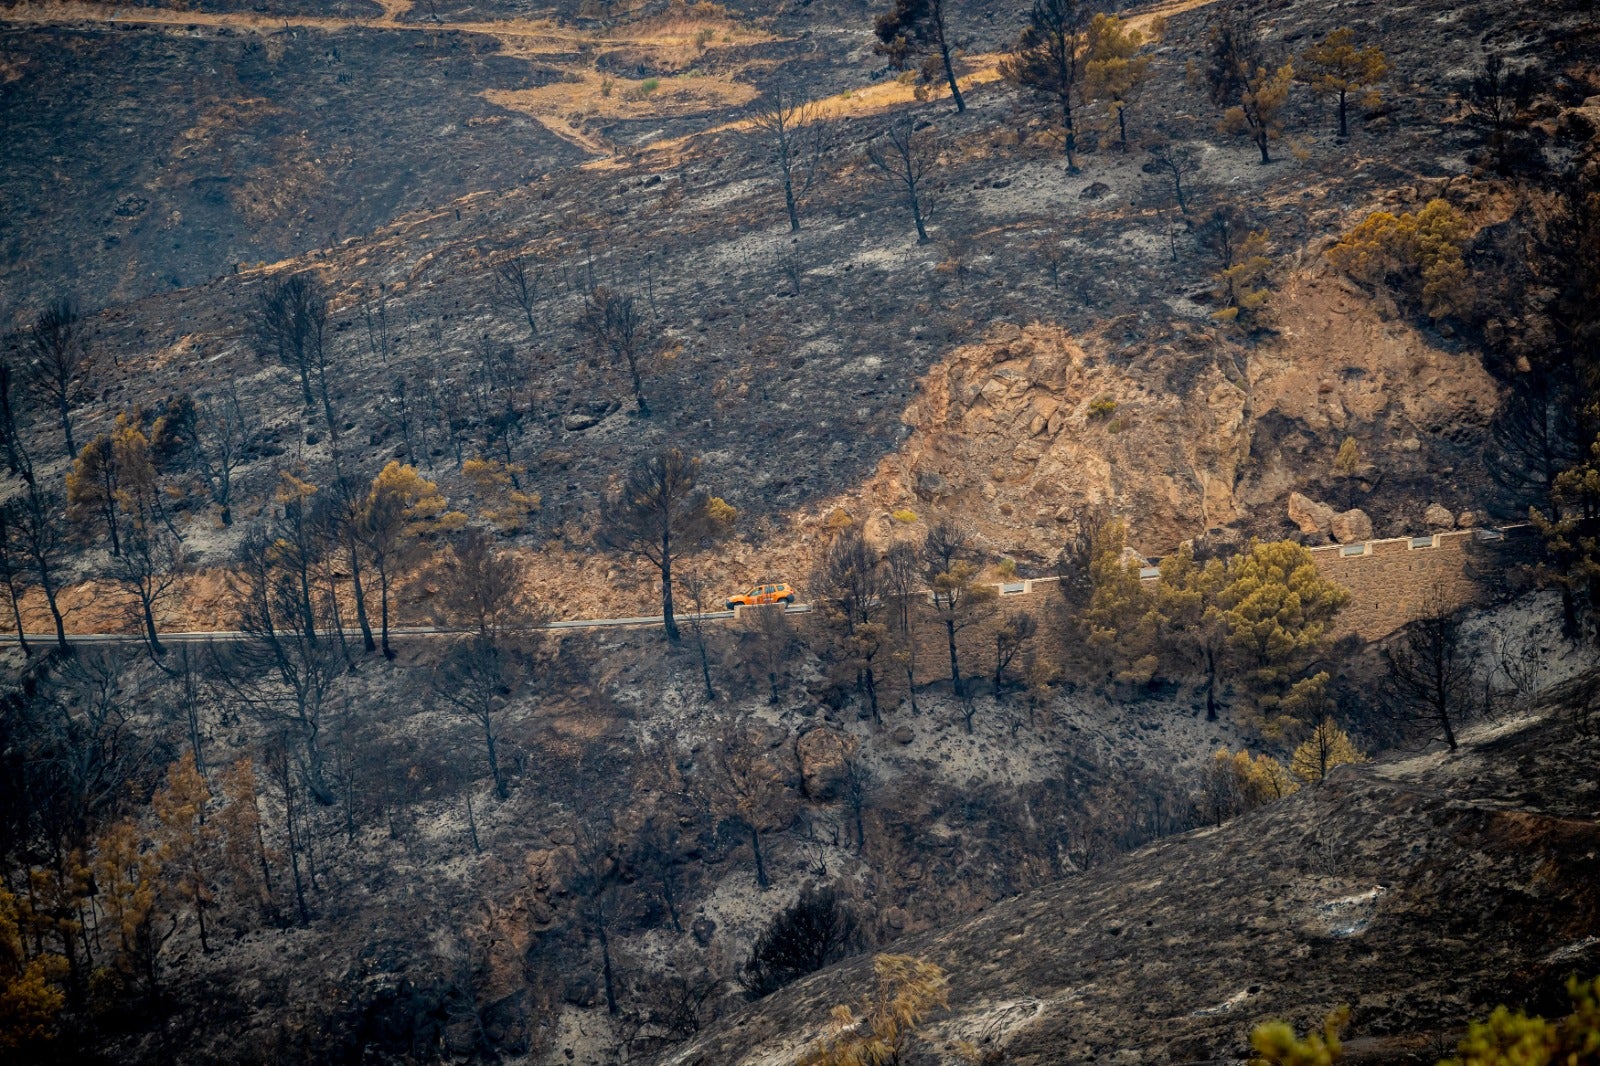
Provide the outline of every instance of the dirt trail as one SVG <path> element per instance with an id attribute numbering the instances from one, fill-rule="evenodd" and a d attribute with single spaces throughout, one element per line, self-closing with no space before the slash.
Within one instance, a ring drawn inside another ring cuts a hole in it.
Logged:
<path id="1" fill-rule="evenodd" d="M 602 37 L 592 32 L 570 29 L 550 20 L 514 19 L 488 21 L 401 21 L 412 6 L 412 0 L 382 0 L 385 14 L 369 19 L 300 15 L 270 15 L 240 12 L 202 12 L 149 7 L 122 8 L 75 0 L 25 1 L 0 13 L 0 22 L 42 24 L 107 23 L 178 27 L 211 26 L 262 33 L 275 33 L 287 28 L 303 28 L 331 32 L 358 28 L 429 34 L 448 31 L 486 35 L 514 45 L 520 54 L 555 54 L 572 52 L 575 48 L 602 40 L 609 45 L 653 46 L 663 43 L 660 34 L 635 37 L 609 35 Z"/>
<path id="2" fill-rule="evenodd" d="M 852 89 L 810 102 L 812 118 L 857 118 L 881 113 L 916 100 L 916 87 L 892 79 Z M 1218 0 L 1162 0 L 1123 16 L 1126 23 L 1148 35 L 1156 23 L 1173 15 L 1211 5 Z M 1000 63 L 1006 53 L 995 52 L 966 55 L 959 61 L 963 71 L 957 78 L 963 92 L 1001 80 Z M 654 141 L 644 148 L 645 154 L 656 155 L 680 151 L 694 138 L 706 133 L 747 130 L 751 127 L 751 119 L 742 119 L 717 125 L 696 133 Z M 607 167 L 613 162 L 609 158 L 590 161 L 588 167 Z M 941 85 L 930 88 L 933 99 L 949 95 Z M 592 151 L 588 145 L 553 128 L 559 136 Z"/>

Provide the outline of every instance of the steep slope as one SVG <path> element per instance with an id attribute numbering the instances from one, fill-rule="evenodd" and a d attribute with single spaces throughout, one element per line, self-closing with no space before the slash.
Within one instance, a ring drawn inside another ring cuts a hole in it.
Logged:
<path id="1" fill-rule="evenodd" d="M 1558 1010 L 1565 975 L 1600 971 L 1600 751 L 1593 742 L 1595 721 L 1571 714 L 1590 694 L 1576 690 L 1537 716 L 1485 729 L 1457 751 L 1336 769 L 1327 782 L 1228 824 L 1156 843 L 1112 865 L 1002 904 L 958 926 L 896 942 L 891 950 L 930 959 L 951 973 L 951 1010 L 928 1028 L 917 1062 L 950 1062 L 950 1041 L 969 1039 L 1004 1064 L 1223 1061 L 1243 1057 L 1250 1028 L 1279 1016 L 1306 1025 L 1342 1002 L 1353 1006 L 1350 1034 L 1360 1061 L 1419 1062 L 1471 1017 L 1502 1001 Z M 830 1006 L 860 998 L 870 964 L 861 958 L 784 989 L 660 1061 L 675 1066 L 786 1064 L 822 1031 Z"/>

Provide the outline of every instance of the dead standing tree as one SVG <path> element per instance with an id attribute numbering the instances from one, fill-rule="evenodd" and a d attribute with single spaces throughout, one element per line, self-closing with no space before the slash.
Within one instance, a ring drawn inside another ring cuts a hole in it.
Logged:
<path id="1" fill-rule="evenodd" d="M 909 541 L 900 540 L 891 544 L 884 556 L 883 584 L 887 600 L 892 604 L 892 617 L 898 634 L 896 658 L 905 671 L 908 703 L 912 714 L 917 713 L 916 694 L 916 665 L 913 600 L 924 600 L 921 562 L 917 546 Z"/>
<path id="2" fill-rule="evenodd" d="M 0 578 L 5 584 L 19 646 L 25 655 L 31 655 L 32 650 L 26 638 L 25 624 L 20 610 L 22 590 L 19 580 L 25 576 L 26 561 L 17 536 L 16 510 L 15 501 L 0 502 Z"/>
<path id="3" fill-rule="evenodd" d="M 1001 73 L 1010 83 L 1054 98 L 1061 109 L 1065 152 L 1069 172 L 1077 173 L 1075 154 L 1077 149 L 1075 111 L 1087 58 L 1086 43 L 1090 25 L 1090 11 L 1078 0 L 1035 0 L 1029 19 L 1010 56 L 1002 61 Z"/>
<path id="4" fill-rule="evenodd" d="M 874 46 L 874 53 L 887 58 L 891 67 L 898 71 L 906 71 L 917 58 L 923 59 L 918 72 L 923 83 L 936 81 L 941 70 L 949 87 L 958 114 L 966 109 L 953 67 L 954 44 L 950 36 L 947 18 L 947 0 L 895 0 L 891 10 L 876 18 L 874 31 L 879 43 Z"/>
<path id="5" fill-rule="evenodd" d="M 733 517 L 732 509 L 697 486 L 700 460 L 672 447 L 641 459 L 630 470 L 619 489 L 602 503 L 598 541 L 602 547 L 647 560 L 661 575 L 663 623 L 668 640 L 678 641 L 680 633 L 674 617 L 672 565 L 676 557 L 725 532 Z"/>
<path id="6" fill-rule="evenodd" d="M 697 568 L 684 573 L 682 585 L 693 610 L 687 620 L 696 647 L 707 703 L 714 703 L 718 697 L 712 682 L 710 666 L 710 651 L 707 612 L 707 605 L 713 602 L 714 594 L 709 577 Z"/>
<path id="7" fill-rule="evenodd" d="M 495 550 L 489 533 L 470 527 L 459 536 L 441 568 L 446 590 L 444 621 L 470 628 L 470 634 L 453 645 L 432 676 L 434 695 L 480 727 L 496 795 L 501 801 L 510 797 L 509 784 L 499 758 L 499 716 L 521 687 L 527 668 L 525 655 L 544 616 L 524 586 L 524 570 L 511 553 Z"/>
<path id="8" fill-rule="evenodd" d="M 617 292 L 597 286 L 586 295 L 579 325 L 597 349 L 625 367 L 630 376 L 632 390 L 639 414 L 648 417 L 651 413 L 643 391 L 643 349 L 647 346 L 646 328 L 632 295 Z"/>
<path id="9" fill-rule="evenodd" d="M 328 311 L 326 295 L 320 283 L 311 274 L 297 274 L 271 285 L 262 293 L 254 315 L 253 326 L 256 351 L 260 358 L 273 360 L 298 373 L 306 408 L 314 406 L 320 397 L 325 421 L 332 439 L 337 439 L 337 421 L 329 385 L 330 355 L 328 347 Z"/>
<path id="10" fill-rule="evenodd" d="M 64 652 L 70 649 L 64 631 L 64 619 L 58 600 L 67 553 L 67 537 L 70 527 L 65 517 L 65 504 L 60 493 L 41 487 L 30 470 L 24 473 L 24 488 L 16 499 L 15 526 L 17 549 L 25 567 L 31 570 L 46 601 L 55 629 L 57 646 Z"/>
<path id="11" fill-rule="evenodd" d="M 779 87 L 772 90 L 769 103 L 751 119 L 752 128 L 760 134 L 770 147 L 780 175 L 791 232 L 800 230 L 798 204 L 812 186 L 819 172 L 825 127 L 811 102 L 797 101 L 794 95 Z"/>
<path id="12" fill-rule="evenodd" d="M 957 698 L 966 699 L 967 694 L 959 668 L 957 636 L 960 632 L 984 620 L 996 595 L 993 586 L 977 582 L 977 567 L 969 558 L 974 552 L 967 532 L 941 520 L 930 529 L 922 551 L 926 577 L 931 590 L 935 612 L 946 632 L 952 685 Z M 965 718 L 968 732 L 972 731 L 970 708 Z"/>
<path id="13" fill-rule="evenodd" d="M 782 769 L 767 756 L 757 752 L 750 738 L 736 732 L 731 732 L 712 747 L 710 772 L 710 792 L 714 812 L 721 818 L 737 823 L 749 836 L 758 887 L 765 890 L 771 885 L 762 843 L 763 834 L 778 830 L 787 825 L 793 814 L 793 798 Z"/>
<path id="14" fill-rule="evenodd" d="M 1161 182 L 1170 184 L 1175 202 L 1180 212 L 1187 220 L 1190 214 L 1189 197 L 1193 195 L 1193 178 L 1202 169 L 1193 149 L 1186 145 L 1172 140 L 1165 140 L 1151 146 L 1148 150 L 1151 158 L 1144 168 L 1146 172 L 1155 175 Z"/>
<path id="15" fill-rule="evenodd" d="M 42 312 L 26 330 L 25 348 L 29 358 L 27 384 L 39 401 L 54 409 L 63 432 L 67 459 L 76 459 L 77 449 L 73 434 L 71 412 L 90 366 L 91 358 L 82 318 L 71 299 L 61 299 Z"/>
<path id="16" fill-rule="evenodd" d="M 108 576 L 124 589 L 128 602 L 129 620 L 143 630 L 151 654 L 159 658 L 166 653 L 159 638 L 156 615 L 159 608 L 169 597 L 187 567 L 187 556 L 182 541 L 161 519 L 148 498 L 128 493 L 118 519 L 122 551 L 110 558 Z"/>
<path id="17" fill-rule="evenodd" d="M 900 194 L 911 213 L 918 237 L 918 243 L 926 243 L 929 239 L 925 224 L 926 214 L 924 204 L 926 175 L 932 166 L 936 153 L 928 127 L 918 128 L 910 117 L 891 124 L 883 134 L 869 143 L 866 150 L 867 158 L 883 179 L 898 187 Z"/>
<path id="18" fill-rule="evenodd" d="M 1412 623 L 1383 653 L 1388 672 L 1383 684 L 1386 700 L 1395 716 L 1404 720 L 1427 723 L 1437 729 L 1450 750 L 1454 751 L 1458 745 L 1456 730 L 1471 708 L 1478 665 L 1461 637 L 1459 620 L 1441 588 L 1432 588 L 1426 594 L 1423 617 Z"/>
<path id="19" fill-rule="evenodd" d="M 183 429 L 201 474 L 206 480 L 212 500 L 220 510 L 219 519 L 224 526 L 232 526 L 232 504 L 235 474 L 253 455 L 259 443 L 259 427 L 245 412 L 235 388 L 231 384 L 223 395 L 205 398 L 197 406 L 195 419 L 184 425 Z"/>
<path id="20" fill-rule="evenodd" d="M 496 264 L 494 274 L 494 294 L 496 302 L 509 311 L 515 311 L 528 326 L 533 343 L 538 343 L 539 333 L 534 311 L 539 291 L 539 275 L 529 273 L 527 262 L 523 256 L 514 255 Z"/>
<path id="21" fill-rule="evenodd" d="M 321 739 L 326 711 L 336 683 L 347 665 L 337 646 L 317 634 L 318 621 L 294 547 L 285 539 L 258 526 L 247 533 L 229 580 L 242 641 L 212 646 L 214 679 L 257 717 L 294 742 L 294 760 L 308 792 L 322 806 L 332 806 L 337 798 L 327 783 Z"/>
<path id="22" fill-rule="evenodd" d="M 852 527 L 841 532 L 828 549 L 814 581 L 820 618 L 830 634 L 833 649 L 843 663 L 856 671 L 857 687 L 864 690 L 874 722 L 881 724 L 875 661 L 887 642 L 888 628 L 880 619 L 886 609 L 884 563 L 882 554 L 865 540 L 858 528 Z"/>

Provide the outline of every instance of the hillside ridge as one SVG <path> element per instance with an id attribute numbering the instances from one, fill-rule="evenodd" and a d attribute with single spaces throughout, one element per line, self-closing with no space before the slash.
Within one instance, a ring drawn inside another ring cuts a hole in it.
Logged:
<path id="1" fill-rule="evenodd" d="M 1249 1030 L 1260 1021 L 1285 1017 L 1305 1028 L 1343 1002 L 1354 1006 L 1350 1031 L 1364 1061 L 1407 1062 L 1419 1048 L 1452 1041 L 1467 1019 L 1502 1001 L 1535 1006 L 1558 1001 L 1566 974 L 1600 967 L 1600 762 L 1560 716 L 1596 682 L 1593 675 L 1573 684 L 1536 714 L 1480 727 L 1456 753 L 1437 752 L 1336 768 L 1323 783 L 1227 823 L 1161 840 L 1079 876 L 995 905 L 974 919 L 896 942 L 889 950 L 932 960 L 951 974 L 951 1011 L 930 1023 L 914 1062 L 948 1060 L 929 1051 L 966 1039 L 1005 1064 L 1073 1064 L 1107 1057 L 1150 1063 L 1225 1061 L 1245 1057 Z M 864 957 L 823 971 L 742 1011 L 658 1060 L 664 1066 L 783 1066 L 822 1033 L 830 1006 L 858 999 L 870 968 Z"/>

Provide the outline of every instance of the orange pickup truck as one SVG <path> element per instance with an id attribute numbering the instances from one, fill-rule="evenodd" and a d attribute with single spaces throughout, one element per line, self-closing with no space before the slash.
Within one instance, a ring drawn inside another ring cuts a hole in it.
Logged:
<path id="1" fill-rule="evenodd" d="M 749 606 L 779 603 L 787 605 L 794 602 L 795 598 L 794 590 L 788 584 L 782 583 L 755 585 L 744 593 L 727 597 L 726 606 L 730 610 L 740 605 Z"/>

